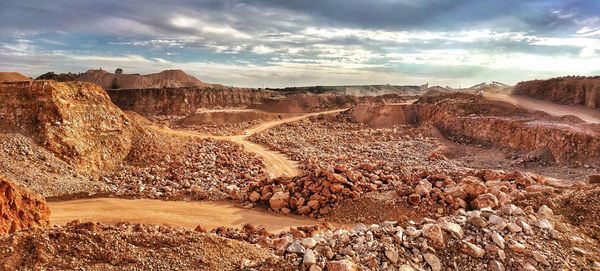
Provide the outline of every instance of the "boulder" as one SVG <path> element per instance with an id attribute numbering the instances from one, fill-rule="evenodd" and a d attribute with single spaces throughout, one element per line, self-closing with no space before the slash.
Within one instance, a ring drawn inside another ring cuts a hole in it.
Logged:
<path id="1" fill-rule="evenodd" d="M 273 195 L 269 200 L 269 204 L 271 209 L 276 210 L 278 210 L 289 206 L 289 200 L 290 196 L 289 192 L 281 192 L 281 191 L 273 194 Z"/>

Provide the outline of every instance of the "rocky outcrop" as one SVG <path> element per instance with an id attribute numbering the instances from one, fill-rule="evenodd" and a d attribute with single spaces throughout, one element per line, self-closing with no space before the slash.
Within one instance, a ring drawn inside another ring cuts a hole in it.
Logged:
<path id="1" fill-rule="evenodd" d="M 92 171 L 111 167 L 124 158 L 128 153 L 131 147 L 131 125 L 128 119 L 121 110 L 111 103 L 109 97 L 104 90 L 95 84 L 79 82 L 62 83 L 51 81 L 34 81 L 30 82 L 20 82 L 0 83 L 0 130 L 7 132 L 17 132 L 31 137 L 58 157 L 80 169 Z"/>
<path id="2" fill-rule="evenodd" d="M 41 196 L 19 186 L 1 176 L 0 177 L 0 234 L 12 233 L 21 229 L 40 226 L 46 226 L 49 222 L 50 210 L 46 203 L 45 199 Z"/>
<path id="3" fill-rule="evenodd" d="M 522 82 L 518 83 L 514 88 L 514 94 L 524 95 L 539 99 L 550 101 L 555 103 L 569 105 L 581 105 L 596 109 L 600 108 L 600 77 L 568 77 L 556 78 L 545 80 L 537 80 Z"/>
<path id="4" fill-rule="evenodd" d="M 190 115 L 196 112 L 200 108 L 241 107 L 261 103 L 264 99 L 278 96 L 277 94 L 269 91 L 264 91 L 245 89 L 220 89 L 191 87 L 189 88 L 165 88 L 143 89 L 111 90 L 107 90 L 113 102 L 123 110 L 134 111 L 141 114 L 149 116 L 156 115 Z"/>
<path id="5" fill-rule="evenodd" d="M 467 143 L 474 143 L 508 149 L 537 153 L 547 161 L 560 163 L 576 163 L 600 159 L 600 128 L 596 125 L 590 125 L 580 122 L 575 122 L 562 118 L 551 117 L 543 113 L 531 113 L 508 104 L 488 101 L 479 96 L 472 95 L 441 98 L 437 101 L 432 100 L 424 102 L 431 105 L 426 106 L 422 112 L 423 122 L 427 122 L 439 129 L 445 137 Z"/>
<path id="6" fill-rule="evenodd" d="M 47 73 L 35 79 L 38 80 L 76 81 L 90 82 L 95 83 L 106 89 L 127 89 L 150 88 L 166 88 L 189 87 L 203 87 L 224 88 L 222 85 L 205 83 L 190 75 L 181 70 L 167 70 L 152 74 L 145 75 L 133 74 L 123 74 L 122 71 L 118 73 L 112 73 L 102 70 L 89 70 L 84 73 L 76 74 L 71 73 L 63 74 L 54 74 L 53 72 Z"/>

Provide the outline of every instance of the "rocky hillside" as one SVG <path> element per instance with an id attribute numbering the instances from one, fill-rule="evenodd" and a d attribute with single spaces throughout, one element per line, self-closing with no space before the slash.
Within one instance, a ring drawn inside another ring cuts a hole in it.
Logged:
<path id="1" fill-rule="evenodd" d="M 27 81 L 31 80 L 30 78 L 20 73 L 16 72 L 0 72 L 0 82 L 7 81 Z"/>
<path id="2" fill-rule="evenodd" d="M 22 229 L 39 226 L 46 226 L 49 222 L 50 210 L 46 204 L 45 199 L 41 196 L 19 186 L 1 176 L 0 177 L 0 234 L 11 233 Z"/>
<path id="3" fill-rule="evenodd" d="M 56 74 L 52 72 L 47 73 L 35 79 L 38 80 L 74 81 L 80 81 L 96 83 L 105 89 L 129 89 L 152 88 L 167 88 L 190 87 L 204 87 L 223 88 L 223 85 L 211 84 L 205 83 L 190 75 L 181 70 L 167 70 L 157 73 L 144 75 L 134 74 L 112 73 L 102 70 L 89 70 L 84 73 L 76 74 L 69 73 L 65 74 Z"/>
<path id="4" fill-rule="evenodd" d="M 131 147 L 131 132 L 129 120 L 118 107 L 112 104 L 109 97 L 104 90 L 95 84 L 79 82 L 62 83 L 53 81 L 35 81 L 31 82 L 10 82 L 0 83 L 0 131 L 11 133 L 20 133 L 33 138 L 41 145 L 58 157 L 80 169 L 91 171 L 111 167 L 127 155 Z"/>
<path id="5" fill-rule="evenodd" d="M 545 100 L 560 104 L 571 105 L 581 105 L 596 109 L 600 108 L 600 77 L 568 77 L 556 78 L 545 80 L 536 80 L 517 83 L 514 89 L 514 94 L 524 95 L 539 99 Z"/>

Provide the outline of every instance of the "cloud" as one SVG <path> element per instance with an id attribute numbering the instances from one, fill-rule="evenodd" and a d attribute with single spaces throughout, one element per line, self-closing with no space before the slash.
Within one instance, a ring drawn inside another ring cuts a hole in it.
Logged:
<path id="1" fill-rule="evenodd" d="M 600 4 L 595 1 L 571 0 L 492 1 L 480 0 L 425 0 L 419 1 L 397 0 L 331 0 L 311 1 L 241 0 L 119 1 L 113 0 L 101 1 L 83 0 L 69 2 L 69 6 L 57 0 L 37 1 L 0 1 L 0 67 L 4 70 L 21 70 L 34 77 L 49 70 L 74 72 L 101 67 L 108 69 L 121 67 L 132 72 L 155 72 L 159 69 L 182 68 L 207 81 L 243 86 L 320 84 L 367 83 L 422 83 L 426 81 L 444 84 L 462 84 L 503 79 L 508 83 L 539 77 L 578 73 L 584 75 L 598 72 L 594 65 L 600 60 Z"/>

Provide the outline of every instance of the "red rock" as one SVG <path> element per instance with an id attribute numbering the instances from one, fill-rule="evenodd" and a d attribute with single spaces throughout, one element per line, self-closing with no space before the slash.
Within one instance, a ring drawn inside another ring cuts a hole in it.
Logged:
<path id="1" fill-rule="evenodd" d="M 464 178 L 461 180 L 461 185 L 466 193 L 471 197 L 474 198 L 486 192 L 486 187 L 483 183 L 479 178 L 473 176 L 469 176 Z"/>
<path id="2" fill-rule="evenodd" d="M 487 193 L 479 196 L 470 203 L 473 208 L 477 209 L 481 209 L 487 207 L 494 208 L 498 206 L 498 200 L 493 194 Z"/>
<path id="3" fill-rule="evenodd" d="M 18 230 L 34 227 L 47 226 L 49 222 L 50 210 L 46 204 L 45 199 L 40 195 L 23 188 L 0 176 L 0 234 L 7 233 L 12 233 Z"/>
<path id="4" fill-rule="evenodd" d="M 340 261 L 331 261 L 327 262 L 326 267 L 327 267 L 327 271 L 354 271 L 358 270 L 356 265 L 352 262 L 348 260 L 342 260 Z"/>
<path id="5" fill-rule="evenodd" d="M 288 207 L 290 195 L 289 192 L 276 192 L 269 200 L 269 204 L 271 209 L 276 210 L 286 207 Z"/>
<path id="6" fill-rule="evenodd" d="M 423 226 L 423 236 L 427 238 L 431 243 L 432 247 L 439 249 L 445 248 L 446 246 L 442 230 L 438 225 L 430 224 Z"/>

